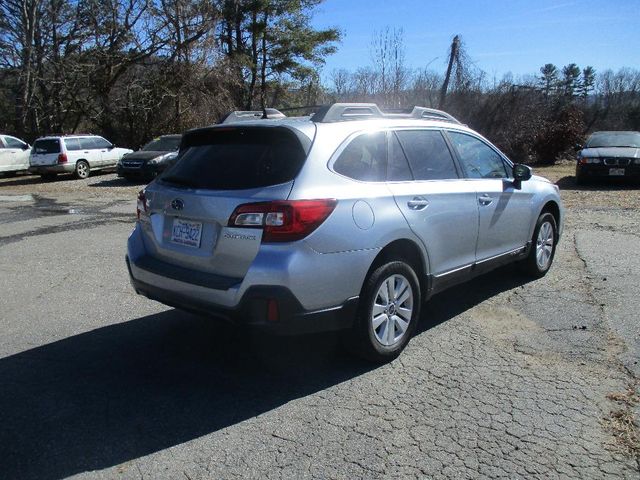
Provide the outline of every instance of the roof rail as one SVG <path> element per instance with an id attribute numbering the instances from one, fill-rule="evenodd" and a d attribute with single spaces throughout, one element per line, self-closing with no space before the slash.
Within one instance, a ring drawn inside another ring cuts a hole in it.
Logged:
<path id="1" fill-rule="evenodd" d="M 360 120 L 372 118 L 383 118 L 384 115 L 377 105 L 372 103 L 335 103 L 320 108 L 311 118 L 311 122 L 326 123 L 350 120 Z"/>
<path id="2" fill-rule="evenodd" d="M 265 108 L 264 110 L 248 111 L 232 111 L 222 117 L 219 122 L 221 124 L 242 121 L 249 121 L 261 119 L 270 119 L 285 118 L 286 115 L 274 108 Z"/>
<path id="3" fill-rule="evenodd" d="M 423 107 L 415 106 L 410 114 L 412 118 L 419 118 L 431 120 L 437 120 L 453 122 L 454 123 L 461 124 L 461 122 L 451 115 L 443 111 L 435 109 Z"/>
<path id="4" fill-rule="evenodd" d="M 311 121 L 319 123 L 327 123 L 354 120 L 358 120 L 388 118 L 410 118 L 430 120 L 436 120 L 462 124 L 457 119 L 444 111 L 423 107 L 414 106 L 411 112 L 394 113 L 384 113 L 376 104 L 370 103 L 335 103 L 320 108 L 311 118 Z"/>

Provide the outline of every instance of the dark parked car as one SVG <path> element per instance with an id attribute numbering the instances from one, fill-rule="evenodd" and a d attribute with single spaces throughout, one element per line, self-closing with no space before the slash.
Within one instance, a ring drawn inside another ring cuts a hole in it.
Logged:
<path id="1" fill-rule="evenodd" d="M 592 134 L 578 154 L 576 169 L 576 183 L 581 184 L 590 179 L 601 177 L 632 179 L 636 181 L 640 180 L 640 132 L 630 131 L 599 131 Z"/>
<path id="2" fill-rule="evenodd" d="M 150 180 L 154 178 L 168 167 L 173 164 L 177 156 L 182 136 L 178 134 L 172 135 L 164 135 L 154 139 L 139 150 L 124 156 L 117 166 L 117 176 L 129 179 L 141 179 Z"/>

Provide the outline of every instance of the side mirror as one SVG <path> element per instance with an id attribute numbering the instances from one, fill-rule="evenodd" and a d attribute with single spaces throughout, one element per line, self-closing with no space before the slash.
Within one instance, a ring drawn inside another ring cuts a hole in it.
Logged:
<path id="1" fill-rule="evenodd" d="M 582 150 L 584 148 L 582 144 L 577 143 L 577 144 L 574 145 L 575 150 L 578 151 Z"/>
<path id="2" fill-rule="evenodd" d="M 24 144 L 22 147 L 22 150 L 27 150 L 31 148 L 32 147 L 28 144 Z"/>
<path id="3" fill-rule="evenodd" d="M 521 182 L 529 180 L 532 176 L 532 170 L 529 166 L 522 164 L 514 164 L 513 169 L 514 187 L 518 189 L 521 188 Z"/>
<path id="4" fill-rule="evenodd" d="M 117 147 L 116 146 L 115 144 L 111 144 L 108 148 L 110 150 L 111 150 Z"/>

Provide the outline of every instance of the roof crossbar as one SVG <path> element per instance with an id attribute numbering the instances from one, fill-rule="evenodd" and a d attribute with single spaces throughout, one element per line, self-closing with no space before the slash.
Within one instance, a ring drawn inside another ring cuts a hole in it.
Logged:
<path id="1" fill-rule="evenodd" d="M 430 108 L 415 106 L 410 113 L 384 113 L 376 104 L 370 103 L 335 103 L 320 108 L 311 118 L 311 121 L 319 123 L 328 123 L 355 120 L 375 119 L 386 118 L 410 118 L 430 120 L 436 120 L 461 124 L 456 118 L 443 111 Z"/>

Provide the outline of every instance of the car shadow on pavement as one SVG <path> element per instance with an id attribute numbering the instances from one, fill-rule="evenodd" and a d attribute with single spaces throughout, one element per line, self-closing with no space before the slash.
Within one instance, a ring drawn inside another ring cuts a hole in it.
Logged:
<path id="1" fill-rule="evenodd" d="M 303 397 L 358 376 L 375 367 L 339 353 L 337 335 L 321 335 L 292 338 L 275 338 L 245 335 L 220 323 L 172 310 L 97 329 L 26 351 L 0 360 L 0 478 L 58 479 L 82 472 L 110 467 L 206 435 L 278 407 L 296 398 Z"/>
<path id="2" fill-rule="evenodd" d="M 100 328 L 17 354 L 0 360 L 0 471 L 4 478 L 39 479 L 59 479 L 82 472 L 107 468 L 204 436 L 366 373 L 377 367 L 342 353 L 338 334 L 276 338 L 243 332 L 213 321 L 176 310 L 164 312 Z M 465 284 L 463 295 L 456 288 L 433 298 L 423 310 L 421 332 L 440 324 L 501 291 L 525 283 L 525 279 L 503 269 Z"/>
<path id="3" fill-rule="evenodd" d="M 605 177 L 588 180 L 586 183 L 578 185 L 575 176 L 565 176 L 558 180 L 555 184 L 562 190 L 601 191 L 637 190 L 640 186 L 639 182 L 634 182 L 628 179 L 616 178 L 607 178 Z"/>
<path id="4" fill-rule="evenodd" d="M 422 306 L 421 317 L 417 330 L 416 335 L 424 332 L 461 314 L 488 299 L 502 292 L 522 286 L 532 281 L 533 279 L 521 273 L 515 265 L 507 265 L 491 272 L 480 276 L 468 282 L 451 288 L 434 296 Z"/>

